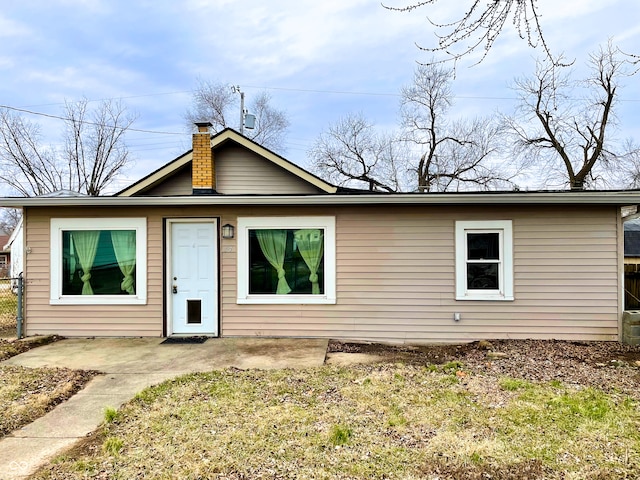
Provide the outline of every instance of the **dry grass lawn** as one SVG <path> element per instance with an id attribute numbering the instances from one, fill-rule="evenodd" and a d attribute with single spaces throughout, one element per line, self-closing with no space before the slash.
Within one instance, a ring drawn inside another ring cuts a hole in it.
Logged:
<path id="1" fill-rule="evenodd" d="M 0 281 L 0 337 L 15 337 L 16 333 L 16 322 L 17 300 L 17 296 L 12 293 L 8 286 Z"/>
<path id="2" fill-rule="evenodd" d="M 331 366 L 308 370 L 256 371 L 229 370 L 185 376 L 143 391 L 119 412 L 108 412 L 104 427 L 82 446 L 56 460 L 36 475 L 37 479 L 134 478 L 159 479 L 433 479 L 604 479 L 637 478 L 640 470 L 640 412 L 638 401 L 627 394 L 557 381 L 540 382 L 475 372 L 454 360 L 440 365 L 384 364 L 345 367 Z"/>
<path id="3" fill-rule="evenodd" d="M 55 369 L 43 368 L 33 369 L 22 367 L 4 365 L 0 364 L 0 418 L 0 438 L 42 416 L 58 404 L 67 399 L 79 390 L 93 377 L 94 373 L 64 369 Z"/>
<path id="4" fill-rule="evenodd" d="M 0 438 L 40 417 L 77 392 L 94 376 L 96 372 L 78 371 L 63 369 L 42 368 L 34 369 L 5 365 L 2 361 L 36 347 L 58 340 L 58 336 L 33 337 L 19 341 L 15 340 L 15 316 L 12 325 L 7 321 L 14 338 L 10 341 L 0 337 Z M 0 322 L 0 329 L 4 326 Z"/>

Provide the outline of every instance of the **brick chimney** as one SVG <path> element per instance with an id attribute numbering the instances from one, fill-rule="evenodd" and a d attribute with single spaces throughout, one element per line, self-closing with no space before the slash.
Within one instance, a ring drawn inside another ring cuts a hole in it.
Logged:
<path id="1" fill-rule="evenodd" d="M 208 122 L 196 122 L 198 132 L 193 134 L 192 173 L 192 183 L 193 195 L 203 195 L 216 194 L 216 181 L 214 155 L 211 146 L 211 135 L 208 128 L 213 125 Z"/>

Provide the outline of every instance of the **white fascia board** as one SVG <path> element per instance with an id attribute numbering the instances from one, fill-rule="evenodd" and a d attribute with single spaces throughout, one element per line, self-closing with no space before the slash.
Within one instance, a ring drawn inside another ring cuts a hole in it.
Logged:
<path id="1" fill-rule="evenodd" d="M 0 207 L 10 207 L 14 208 L 43 206 L 54 207 L 72 207 L 85 206 L 106 207 L 147 206 L 234 205 L 396 205 L 574 205 L 613 205 L 620 206 L 640 203 L 640 192 L 621 192 L 552 192 L 519 193 L 411 194 L 334 194 L 312 195 L 230 195 L 155 197 L 15 197 L 0 198 Z"/>

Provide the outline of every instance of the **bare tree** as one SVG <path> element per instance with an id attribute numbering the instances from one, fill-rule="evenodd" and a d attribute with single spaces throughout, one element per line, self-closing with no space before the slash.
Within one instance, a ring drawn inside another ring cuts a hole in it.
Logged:
<path id="1" fill-rule="evenodd" d="M 418 158 L 412 168 L 417 177 L 417 190 L 422 192 L 469 189 L 495 189 L 510 186 L 514 174 L 499 166 L 491 157 L 497 153 L 502 129 L 489 118 L 476 118 L 472 120 L 449 121 L 447 115 L 453 100 L 451 85 L 452 71 L 439 65 L 430 64 L 417 66 L 412 84 L 402 89 L 402 100 L 401 107 L 403 139 L 414 145 L 413 151 Z"/>
<path id="2" fill-rule="evenodd" d="M 14 230 L 18 224 L 22 215 L 22 210 L 13 208 L 2 208 L 0 211 L 0 231 L 2 231 L 6 234 L 10 235 Z M 0 248 L 4 247 L 0 244 Z"/>
<path id="3" fill-rule="evenodd" d="M 193 128 L 194 123 L 198 122 L 207 121 L 212 122 L 212 129 L 217 132 L 231 125 L 230 121 L 231 115 L 231 108 L 237 103 L 237 99 L 229 84 L 220 83 L 199 79 L 197 88 L 193 91 L 192 106 L 185 115 L 189 128 Z M 237 119 L 237 115 L 232 117 Z"/>
<path id="4" fill-rule="evenodd" d="M 23 196 L 39 195 L 63 189 L 69 184 L 70 174 L 67 164 L 58 161 L 58 155 L 54 148 L 43 145 L 39 126 L 6 109 L 0 109 L 0 180 Z"/>
<path id="5" fill-rule="evenodd" d="M 510 22 L 514 25 L 519 35 L 530 46 L 535 48 L 541 45 L 548 58 L 553 58 L 543 35 L 540 23 L 540 16 L 536 0 L 468 0 L 463 10 L 465 12 L 457 20 L 444 22 L 435 22 L 428 18 L 429 22 L 437 28 L 449 30 L 443 34 L 436 33 L 438 40 L 438 46 L 434 48 L 418 46 L 421 50 L 433 53 L 445 53 L 454 62 L 479 50 L 485 50 L 477 63 L 482 62 L 499 36 Z M 408 12 L 422 8 L 436 5 L 441 0 L 422 0 L 399 7 L 383 5 L 386 9 L 402 12 Z"/>
<path id="6" fill-rule="evenodd" d="M 315 172 L 337 184 L 348 185 L 355 181 L 364 182 L 371 190 L 398 191 L 415 190 L 422 192 L 480 189 L 485 190 L 512 187 L 511 179 L 516 175 L 496 161 L 502 128 L 489 119 L 479 118 L 463 121 L 450 121 L 447 116 L 452 103 L 451 81 L 452 70 L 433 64 L 417 66 L 412 84 L 402 89 L 401 115 L 403 120 L 397 133 L 378 133 L 372 124 L 361 115 L 350 115 L 340 120 L 319 136 L 310 152 Z"/>
<path id="7" fill-rule="evenodd" d="M 504 160 L 499 158 L 498 153 L 503 141 L 503 128 L 491 119 L 478 117 L 453 121 L 448 125 L 446 136 L 438 139 L 443 141 L 435 145 L 432 151 L 432 144 L 428 141 L 422 145 L 425 149 L 422 153 L 417 167 L 413 169 L 418 178 L 418 192 L 478 190 L 500 190 L 517 188 L 513 180 L 519 172 Z"/>
<path id="8" fill-rule="evenodd" d="M 583 79 L 574 79 L 572 74 L 546 59 L 538 62 L 535 73 L 532 77 L 516 80 L 515 86 L 520 95 L 520 104 L 515 117 L 506 119 L 515 139 L 516 153 L 535 166 L 546 183 L 561 182 L 573 189 L 583 189 L 588 187 L 609 186 L 607 182 L 619 171 L 629 171 L 630 165 L 640 152 L 634 142 L 620 143 L 611 138 L 617 126 L 615 111 L 621 78 L 636 73 L 628 67 L 632 62 L 609 42 L 606 47 L 602 47 L 588 59 L 589 75 Z"/>
<path id="9" fill-rule="evenodd" d="M 290 123 L 284 111 L 274 108 L 271 104 L 271 96 L 266 92 L 261 92 L 257 96 L 253 97 L 249 103 L 249 111 L 256 116 L 255 130 L 247 132 L 250 138 L 263 146 L 279 152 L 284 152 L 286 135 Z"/>
<path id="10" fill-rule="evenodd" d="M 232 89 L 231 85 L 212 81 L 199 80 L 198 85 L 193 94 L 192 106 L 184 115 L 190 129 L 195 122 L 208 121 L 212 123 L 213 131 L 217 132 L 229 127 L 239 129 L 239 122 L 240 112 L 239 97 Z M 271 104 L 271 96 L 266 92 L 262 92 L 248 100 L 248 111 L 256 116 L 256 124 L 253 130 L 244 129 L 246 136 L 266 147 L 281 153 L 285 151 L 285 138 L 290 123 L 284 111 L 274 108 Z"/>
<path id="11" fill-rule="evenodd" d="M 81 192 L 94 196 L 99 195 L 117 176 L 126 165 L 129 159 L 129 153 L 124 140 L 126 132 L 131 126 L 135 118 L 127 113 L 126 109 L 120 101 L 105 100 L 94 110 L 88 111 L 87 107 L 88 101 L 85 99 L 74 103 L 66 103 L 66 128 L 65 156 L 72 172 L 71 178 L 77 181 L 75 191 Z"/>
<path id="12" fill-rule="evenodd" d="M 102 102 L 94 109 L 88 110 L 88 99 L 75 102 L 66 102 L 65 107 L 65 120 L 64 148 L 60 149 L 43 145 L 39 126 L 6 109 L 0 110 L 0 180 L 23 196 L 40 195 L 61 190 L 69 190 L 90 195 L 99 195 L 113 181 L 128 162 L 129 156 L 124 137 L 134 120 L 121 103 L 108 100 Z"/>
<path id="13" fill-rule="evenodd" d="M 403 190 L 406 186 L 405 177 L 406 168 L 403 147 L 391 134 L 378 134 L 373 124 L 366 120 L 362 114 L 353 114 L 340 119 L 318 137 L 309 153 L 313 163 L 312 169 L 332 183 L 344 186 L 355 186 L 372 190 L 394 192 Z"/>

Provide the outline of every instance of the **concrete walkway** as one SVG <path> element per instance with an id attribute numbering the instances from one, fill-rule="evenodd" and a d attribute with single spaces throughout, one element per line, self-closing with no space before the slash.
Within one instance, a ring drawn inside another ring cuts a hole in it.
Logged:
<path id="1" fill-rule="evenodd" d="M 73 369 L 96 370 L 104 373 L 88 383 L 85 388 L 41 418 L 0 440 L 0 478 L 9 480 L 25 478 L 50 459 L 64 451 L 96 429 L 103 420 L 105 407 L 118 408 L 144 388 L 185 373 L 209 371 L 228 367 L 265 369 L 318 367 L 324 363 L 328 340 L 237 338 L 208 339 L 204 344 L 161 344 L 163 339 L 139 339 L 68 339 L 34 349 L 5 361 L 4 365 L 18 365 L 28 367 L 64 367 Z"/>

